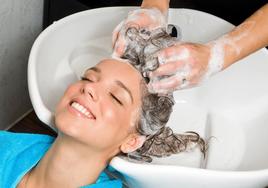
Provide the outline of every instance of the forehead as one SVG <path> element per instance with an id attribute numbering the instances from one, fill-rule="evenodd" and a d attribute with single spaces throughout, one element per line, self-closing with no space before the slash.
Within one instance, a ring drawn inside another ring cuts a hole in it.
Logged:
<path id="1" fill-rule="evenodd" d="M 140 97 L 141 87 L 142 77 L 140 73 L 131 65 L 126 62 L 121 61 L 113 59 L 105 59 L 100 62 L 95 66 L 97 70 L 92 69 L 92 68 L 86 71 L 86 74 L 92 71 L 96 72 L 101 75 L 102 79 L 108 81 L 112 82 L 119 81 L 123 83 L 132 93 L 135 96 Z"/>
<path id="2" fill-rule="evenodd" d="M 126 62 L 113 59 L 107 59 L 100 61 L 95 67 L 98 69 L 94 71 L 96 72 L 100 72 L 105 76 L 111 76 L 112 73 L 113 75 L 112 76 L 114 79 L 118 79 L 118 78 L 126 80 L 138 81 L 140 82 L 142 78 L 140 74 L 133 66 Z M 86 71 L 86 73 L 90 70 L 94 69 L 94 66 Z M 117 73 L 117 74 L 113 74 L 115 73 Z"/>
<path id="3" fill-rule="evenodd" d="M 127 61 L 112 59 L 106 59 L 101 61 L 95 66 L 105 70 L 110 69 L 108 70 L 113 71 L 120 71 L 122 73 L 126 72 L 129 73 L 133 74 L 137 74 L 138 77 L 139 73 L 131 64 L 130 65 Z M 109 68 L 114 68 L 112 69 Z"/>

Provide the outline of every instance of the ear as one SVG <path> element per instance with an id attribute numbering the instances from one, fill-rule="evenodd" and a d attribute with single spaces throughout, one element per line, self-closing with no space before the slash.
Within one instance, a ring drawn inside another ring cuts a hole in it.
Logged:
<path id="1" fill-rule="evenodd" d="M 142 146 L 146 139 L 146 137 L 138 134 L 136 133 L 132 133 L 134 134 L 129 135 L 127 139 L 124 141 L 120 147 L 120 150 L 124 153 L 128 153 L 132 152 L 136 150 Z"/>

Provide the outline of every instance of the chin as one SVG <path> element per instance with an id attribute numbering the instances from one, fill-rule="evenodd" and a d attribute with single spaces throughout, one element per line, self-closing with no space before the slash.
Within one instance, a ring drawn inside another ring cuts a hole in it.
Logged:
<path id="1" fill-rule="evenodd" d="M 66 115 L 62 113 L 63 114 L 58 114 L 55 118 L 55 125 L 59 132 L 60 132 L 66 135 L 73 137 L 79 137 L 80 133 L 81 135 L 81 130 L 82 132 L 84 131 L 82 127 L 83 123 L 76 119 L 72 117 Z"/>

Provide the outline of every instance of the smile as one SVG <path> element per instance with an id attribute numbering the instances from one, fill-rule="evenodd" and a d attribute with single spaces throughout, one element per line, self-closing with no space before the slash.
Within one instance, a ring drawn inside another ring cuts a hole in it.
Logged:
<path id="1" fill-rule="evenodd" d="M 83 115 L 90 119 L 96 119 L 96 117 L 85 107 L 77 102 L 76 103 L 75 101 L 71 103 L 71 107 L 72 107 L 77 111 Z"/>

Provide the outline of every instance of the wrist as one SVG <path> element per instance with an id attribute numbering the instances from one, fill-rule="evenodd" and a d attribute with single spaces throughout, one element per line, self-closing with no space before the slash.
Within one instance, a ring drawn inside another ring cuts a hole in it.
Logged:
<path id="1" fill-rule="evenodd" d="M 225 54 L 224 47 L 221 42 L 217 41 L 212 41 L 205 45 L 209 48 L 209 56 L 207 65 L 206 72 L 204 76 L 204 80 L 208 79 L 208 78 L 224 69 L 225 59 Z"/>
<path id="2" fill-rule="evenodd" d="M 141 3 L 141 8 L 155 8 L 161 11 L 163 13 L 161 14 L 167 15 L 167 14 L 169 7 L 169 0 L 143 0 L 142 5 Z"/>
<path id="3" fill-rule="evenodd" d="M 217 60 L 218 62 L 218 66 L 221 66 L 221 70 L 219 71 L 223 70 L 233 64 L 237 59 L 240 53 L 240 50 L 237 45 L 228 34 L 226 34 L 216 40 L 209 42 L 208 44 L 210 47 L 211 51 L 210 60 L 212 62 Z M 212 58 L 215 60 L 211 60 Z"/>

